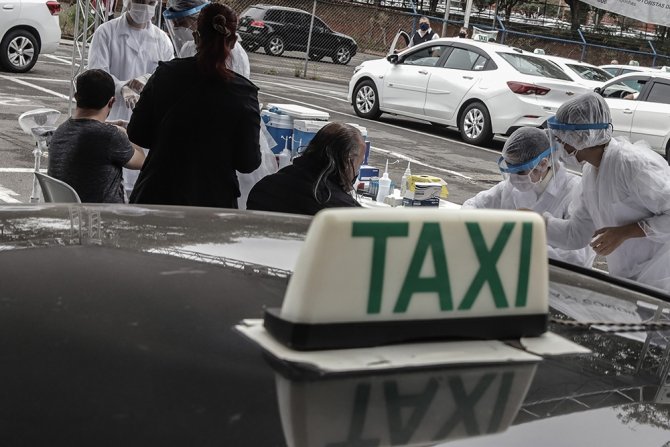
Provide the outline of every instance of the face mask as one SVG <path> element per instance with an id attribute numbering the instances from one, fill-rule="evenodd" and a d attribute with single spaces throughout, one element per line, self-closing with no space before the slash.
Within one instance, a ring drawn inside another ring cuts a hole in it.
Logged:
<path id="1" fill-rule="evenodd" d="M 420 25 L 420 29 L 423 31 L 427 31 L 429 28 L 429 24 L 425 23 L 421 23 Z"/>
<path id="2" fill-rule="evenodd" d="M 565 164 L 568 168 L 576 170 L 580 170 L 585 163 L 585 161 L 581 161 L 581 162 L 576 159 L 576 155 L 577 151 L 576 150 L 569 154 L 563 145 L 560 145 L 558 153 L 560 158 Z"/>
<path id="3" fill-rule="evenodd" d="M 138 24 L 145 24 L 151 21 L 154 16 L 156 5 L 143 4 L 135 3 L 131 3 L 131 6 L 128 12 L 133 21 Z"/>
<path id="4" fill-rule="evenodd" d="M 512 185 L 518 190 L 522 192 L 526 192 L 531 190 L 533 188 L 534 184 L 530 179 L 528 174 L 521 175 L 517 174 L 510 174 L 509 180 Z"/>

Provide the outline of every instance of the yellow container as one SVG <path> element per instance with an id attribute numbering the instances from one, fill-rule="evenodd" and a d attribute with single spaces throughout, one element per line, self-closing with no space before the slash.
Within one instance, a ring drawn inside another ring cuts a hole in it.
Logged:
<path id="1" fill-rule="evenodd" d="M 440 198 L 445 199 L 448 197 L 447 183 L 441 178 L 427 175 L 410 175 L 407 180 L 407 191 L 411 191 L 413 194 L 416 190 L 416 183 L 438 183 L 442 185 L 440 196 Z"/>

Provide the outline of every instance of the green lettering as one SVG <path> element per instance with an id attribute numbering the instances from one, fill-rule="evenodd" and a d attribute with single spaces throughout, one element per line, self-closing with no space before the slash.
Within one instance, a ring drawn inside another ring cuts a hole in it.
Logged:
<path id="1" fill-rule="evenodd" d="M 487 433 L 495 433 L 499 431 L 504 411 L 508 403 L 514 378 L 514 372 L 509 371 L 504 373 L 503 373 L 499 390 L 496 402 L 493 406 L 493 411 Z"/>
<path id="2" fill-rule="evenodd" d="M 469 310 L 478 296 L 485 283 L 489 284 L 496 308 L 506 308 L 508 305 L 500 277 L 498 273 L 496 265 L 516 223 L 510 222 L 503 224 L 502 228 L 495 241 L 491 250 L 489 251 L 478 223 L 468 222 L 466 225 L 474 248 L 480 264 L 479 270 L 468 289 L 463 299 L 459 306 L 459 310 Z"/>
<path id="3" fill-rule="evenodd" d="M 429 292 L 438 294 L 441 311 L 447 311 L 453 309 L 447 262 L 439 223 L 425 223 L 422 228 L 410 265 L 393 312 L 401 313 L 406 311 L 414 293 Z M 435 273 L 433 277 L 420 278 L 420 273 L 429 249 L 431 249 Z"/>
<path id="4" fill-rule="evenodd" d="M 367 314 L 379 313 L 381 309 L 381 305 L 384 279 L 387 239 L 390 237 L 407 237 L 409 227 L 408 223 L 392 222 L 354 222 L 352 228 L 352 237 L 373 237 L 373 255 L 371 265 L 371 270 Z"/>
<path id="5" fill-rule="evenodd" d="M 516 300 L 514 305 L 517 307 L 525 307 L 527 302 L 529 279 L 529 274 L 531 258 L 532 236 L 533 227 L 531 222 L 522 223 L 521 253 L 520 253 Z"/>
<path id="6" fill-rule="evenodd" d="M 425 416 L 439 388 L 439 382 L 434 378 L 430 378 L 423 390 L 418 393 L 401 395 L 398 389 L 398 383 L 395 381 L 384 381 L 384 393 L 386 402 L 386 406 L 391 445 L 404 445 L 409 443 Z M 403 424 L 403 413 L 409 416 L 405 425 Z"/>
<path id="7" fill-rule="evenodd" d="M 348 435 L 346 440 L 342 442 L 330 443 L 326 444 L 327 447 L 377 447 L 380 443 L 380 439 L 376 438 L 363 438 L 363 430 L 365 426 L 366 415 L 369 404 L 372 386 L 368 383 L 358 383 L 355 388 L 354 405 L 349 426 Z"/>
<path id="8" fill-rule="evenodd" d="M 454 396 L 454 406 L 455 410 L 452 416 L 435 435 L 434 439 L 439 440 L 447 438 L 453 429 L 462 421 L 467 434 L 473 436 L 481 434 L 474 411 L 477 404 L 491 385 L 496 375 L 492 373 L 483 375 L 479 380 L 470 394 L 468 394 L 463 383 L 462 376 L 453 377 L 448 380 L 448 385 Z"/>

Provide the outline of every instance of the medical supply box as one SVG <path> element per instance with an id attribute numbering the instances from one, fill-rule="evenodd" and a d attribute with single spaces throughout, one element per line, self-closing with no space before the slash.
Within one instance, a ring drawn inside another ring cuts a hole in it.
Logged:
<path id="1" fill-rule="evenodd" d="M 438 198 L 446 199 L 448 195 L 447 183 L 441 178 L 427 175 L 410 175 L 407 180 L 407 188 L 404 197 L 412 199 L 424 200 L 422 198 L 416 197 L 416 184 L 427 184 L 432 183 L 440 186 L 437 189 Z M 418 195 L 426 194 L 423 192 Z M 425 185 L 422 187 L 425 191 Z"/>
<path id="2" fill-rule="evenodd" d="M 364 181 L 368 181 L 374 177 L 379 177 L 379 168 L 374 167 L 370 166 L 364 164 L 360 166 L 359 175 L 359 180 Z"/>
<path id="3" fill-rule="evenodd" d="M 273 104 L 271 103 L 267 105 L 267 110 L 261 111 L 261 116 L 268 130 L 277 143 L 275 147 L 271 148 L 273 153 L 279 154 L 285 147 L 293 152 L 293 140 L 294 124 L 295 120 L 303 120 L 326 121 L 330 118 L 328 113 L 298 105 L 290 104 Z"/>

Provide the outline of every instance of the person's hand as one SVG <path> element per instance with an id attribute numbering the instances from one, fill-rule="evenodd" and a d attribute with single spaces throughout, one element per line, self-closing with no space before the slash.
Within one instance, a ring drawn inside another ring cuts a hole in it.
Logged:
<path id="1" fill-rule="evenodd" d="M 126 85 L 121 88 L 121 93 L 125 104 L 129 109 L 133 110 L 135 107 L 139 98 L 139 94 L 137 93 Z"/>
<path id="2" fill-rule="evenodd" d="M 593 235 L 594 238 L 590 244 L 590 245 L 598 255 L 606 256 L 610 254 L 619 247 L 622 243 L 628 239 L 636 237 L 644 237 L 645 234 L 637 223 L 630 224 L 617 227 L 607 227 L 599 229 Z"/>
<path id="3" fill-rule="evenodd" d="M 141 93 L 144 87 L 144 82 L 138 78 L 129 81 L 124 85 L 126 86 L 133 90 L 137 93 Z"/>

